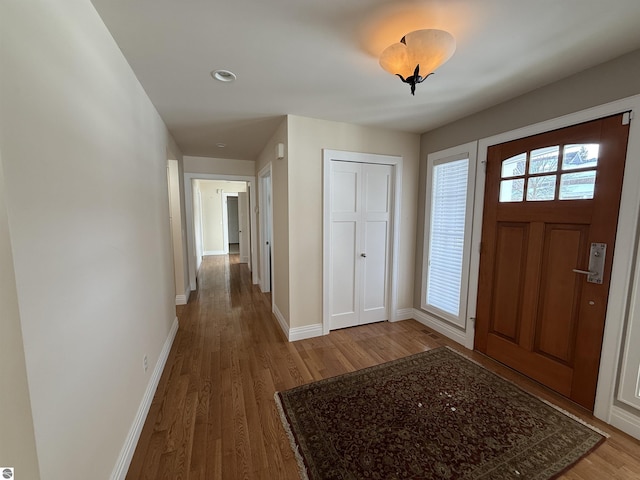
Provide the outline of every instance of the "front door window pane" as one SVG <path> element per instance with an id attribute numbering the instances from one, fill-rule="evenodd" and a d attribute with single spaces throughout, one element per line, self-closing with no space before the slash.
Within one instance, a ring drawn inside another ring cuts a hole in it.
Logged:
<path id="1" fill-rule="evenodd" d="M 561 176 L 559 199 L 562 200 L 592 199 L 594 195 L 596 175 L 596 171 L 590 171 L 563 174 Z"/>
<path id="2" fill-rule="evenodd" d="M 527 201 L 546 201 L 553 200 L 555 196 L 556 174 L 547 176 L 529 177 L 527 185 Z"/>
<path id="3" fill-rule="evenodd" d="M 500 202 L 519 202 L 523 201 L 524 183 L 524 179 L 516 179 L 512 180 L 502 180 L 500 184 Z"/>
<path id="4" fill-rule="evenodd" d="M 526 166 L 526 152 L 509 158 L 503 161 L 502 164 L 501 174 L 502 178 L 506 178 L 524 175 Z"/>
<path id="5" fill-rule="evenodd" d="M 548 172 L 553 172 L 557 171 L 558 167 L 559 146 L 553 146 L 551 147 L 546 147 L 534 150 L 530 152 L 529 174 L 543 173 Z"/>
<path id="6" fill-rule="evenodd" d="M 567 170 L 587 168 L 597 168 L 599 151 L 599 144 L 570 144 L 564 146 L 563 155 L 562 169 Z"/>

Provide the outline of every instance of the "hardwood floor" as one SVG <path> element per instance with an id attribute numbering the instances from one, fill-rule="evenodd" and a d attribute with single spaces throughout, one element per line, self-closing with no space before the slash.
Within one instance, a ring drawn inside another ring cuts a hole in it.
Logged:
<path id="1" fill-rule="evenodd" d="M 180 326 L 126 478 L 130 480 L 149 479 L 231 480 L 236 479 L 299 479 L 297 466 L 275 407 L 273 393 L 301 384 L 373 365 L 443 345 L 452 346 L 535 394 L 552 402 L 610 434 L 610 438 L 594 452 L 582 460 L 560 478 L 567 480 L 640 479 L 640 442 L 599 421 L 577 406 L 529 380 L 479 354 L 464 349 L 414 320 L 391 323 L 386 322 L 336 331 L 327 336 L 289 343 L 271 313 L 270 298 L 253 285 L 246 265 L 237 263 L 238 255 L 207 257 L 202 265 L 199 290 L 179 312 Z"/>

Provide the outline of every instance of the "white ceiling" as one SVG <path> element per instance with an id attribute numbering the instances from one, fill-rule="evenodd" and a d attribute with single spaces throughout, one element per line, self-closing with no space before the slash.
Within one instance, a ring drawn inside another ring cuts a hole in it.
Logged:
<path id="1" fill-rule="evenodd" d="M 640 48 L 640 0 L 428 0 L 408 2 L 381 0 L 91 0 L 185 155 L 254 160 L 285 114 L 291 114 L 421 133 L 633 50 Z M 408 85 L 381 69 L 375 56 L 387 45 L 398 41 L 404 33 L 421 28 L 438 28 L 451 32 L 458 42 L 454 57 L 417 88 L 415 98 L 410 95 Z M 237 81 L 228 85 L 213 80 L 209 72 L 215 69 L 229 69 L 238 75 Z M 228 145 L 224 150 L 215 146 L 219 141 Z"/>

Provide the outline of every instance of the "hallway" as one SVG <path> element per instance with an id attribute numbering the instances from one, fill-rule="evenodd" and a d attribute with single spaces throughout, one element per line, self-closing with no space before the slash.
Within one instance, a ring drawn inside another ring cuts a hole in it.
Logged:
<path id="1" fill-rule="evenodd" d="M 443 345 L 465 350 L 414 320 L 393 323 L 385 322 L 336 331 L 327 336 L 288 343 L 271 313 L 270 296 L 263 294 L 253 285 L 247 265 L 238 263 L 238 255 L 206 256 L 201 266 L 199 289 L 191 298 L 188 305 L 179 308 L 180 327 L 178 331 L 127 476 L 130 480 L 147 479 L 231 480 L 236 479 L 299 479 L 297 465 L 275 408 L 274 393 L 294 386 L 366 367 Z M 603 445 L 560 478 L 582 480 L 605 478 L 620 479 L 638 478 L 640 471 L 640 442 L 607 426 L 568 401 L 476 353 L 465 351 L 469 356 L 542 398 L 550 400 L 612 435 Z"/>

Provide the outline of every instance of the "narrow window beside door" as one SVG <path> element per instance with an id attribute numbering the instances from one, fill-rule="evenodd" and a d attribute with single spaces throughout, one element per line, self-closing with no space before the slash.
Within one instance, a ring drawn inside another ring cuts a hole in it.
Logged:
<path id="1" fill-rule="evenodd" d="M 466 306 L 471 220 L 471 204 L 473 197 L 474 172 L 470 172 L 470 168 L 475 160 L 475 150 L 467 147 L 474 152 L 466 151 L 452 155 L 450 150 L 430 155 L 428 161 L 427 193 L 426 204 L 425 260 L 423 267 L 424 286 L 422 308 L 449 322 L 464 328 L 466 323 Z"/>

